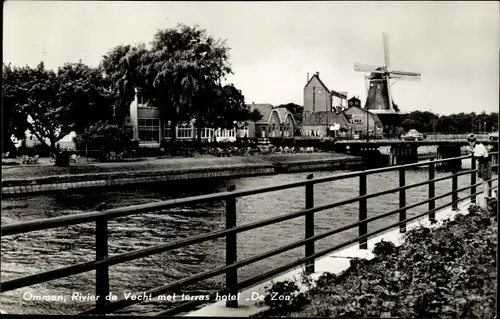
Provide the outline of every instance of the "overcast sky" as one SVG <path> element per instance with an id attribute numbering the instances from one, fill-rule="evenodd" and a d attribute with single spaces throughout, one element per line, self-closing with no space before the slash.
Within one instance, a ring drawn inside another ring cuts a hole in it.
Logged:
<path id="1" fill-rule="evenodd" d="M 85 64 L 98 65 L 103 54 L 116 45 L 123 44 L 148 43 L 157 29 L 174 27 L 179 23 L 191 25 L 198 24 L 214 37 L 226 39 L 231 49 L 231 62 L 235 73 L 229 80 L 242 90 L 247 102 L 279 104 L 291 102 L 303 104 L 302 96 L 307 74 L 319 71 L 322 79 L 330 89 L 366 98 L 363 73 L 353 71 L 353 62 L 378 65 L 383 64 L 382 31 L 389 34 L 391 65 L 395 70 L 422 72 L 421 82 L 398 80 L 392 87 L 393 98 L 403 111 L 428 110 L 442 114 L 461 112 L 498 111 L 499 95 L 500 12 L 498 2 L 378 2 L 188 2 L 20 1 L 6 1 L 4 5 L 3 62 L 18 65 L 34 65 L 43 60 L 48 68 L 56 68 L 66 62 L 77 62 L 80 58 Z"/>

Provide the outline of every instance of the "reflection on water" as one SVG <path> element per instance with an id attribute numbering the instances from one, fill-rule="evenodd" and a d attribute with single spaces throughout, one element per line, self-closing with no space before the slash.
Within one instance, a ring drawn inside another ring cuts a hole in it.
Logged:
<path id="1" fill-rule="evenodd" d="M 112 208 L 221 191 L 234 184 L 239 189 L 261 187 L 288 182 L 304 180 L 308 173 L 298 173 L 235 179 L 159 185 L 101 193 L 92 193 L 29 197 L 2 201 L 2 224 L 92 211 L 100 202 L 109 201 L 108 208 Z M 2 281 L 93 260 L 95 256 L 95 223 L 82 224 L 20 235 L 3 237 L 1 241 Z M 219 201 L 124 217 L 109 222 L 109 256 L 115 255 L 221 229 L 225 224 L 224 203 Z M 223 265 L 225 260 L 225 239 L 211 241 L 116 265 L 110 267 L 110 291 L 121 297 L 124 292 L 138 293 Z M 95 271 L 0 294 L 3 309 L 10 313 L 73 314 L 83 311 L 94 305 L 93 301 L 71 301 L 69 297 L 74 292 L 85 294 L 95 294 Z M 237 200 L 237 223 L 240 225 L 299 210 L 304 207 L 304 188 L 291 189 L 245 197 Z M 302 239 L 304 235 L 304 218 L 299 218 L 238 234 L 238 260 Z M 357 178 L 314 185 L 314 205 L 322 205 L 358 196 L 359 187 Z M 316 234 L 358 221 L 358 203 L 344 206 L 315 213 Z M 304 248 L 298 248 L 243 268 L 238 272 L 239 280 L 246 279 L 304 256 Z M 398 208 L 398 193 L 368 200 L 368 218 Z M 368 193 L 398 186 L 398 171 L 368 177 Z M 154 314 L 171 307 L 171 302 L 158 300 L 150 301 L 124 309 L 119 313 L 140 314 Z M 223 287 L 223 275 L 184 288 L 178 292 L 198 295 Z M 358 229 L 353 229 L 316 242 L 318 250 L 357 236 Z M 429 189 L 425 186 L 407 190 L 407 205 L 427 198 Z M 35 295 L 68 295 L 67 301 L 43 301 L 23 300 L 23 296 L 27 291 Z M 427 170 L 407 171 L 407 184 L 426 180 Z M 369 231 L 380 228 L 399 219 L 395 216 L 368 224 Z M 436 195 L 451 191 L 451 180 L 436 183 Z M 425 205 L 407 212 L 409 217 L 425 210 Z M 344 172 L 314 172 L 315 178 Z M 470 181 L 469 176 L 460 176 L 459 186 Z M 449 200 L 444 199 L 437 201 L 436 206 Z"/>

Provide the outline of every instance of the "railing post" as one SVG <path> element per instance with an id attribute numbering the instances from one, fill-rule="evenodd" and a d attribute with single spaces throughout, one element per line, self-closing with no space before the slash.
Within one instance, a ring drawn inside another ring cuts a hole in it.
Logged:
<path id="1" fill-rule="evenodd" d="M 428 189 L 429 199 L 430 199 L 435 197 L 435 182 L 431 181 L 435 179 L 435 170 L 434 159 L 431 159 L 429 165 L 429 191 Z M 430 212 L 431 211 L 436 208 L 435 207 L 435 200 L 430 200 L 428 204 L 428 208 Z M 433 212 L 429 214 L 429 219 L 431 223 L 435 223 L 435 212 Z"/>
<path id="2" fill-rule="evenodd" d="M 454 175 L 457 174 L 458 172 L 458 165 L 452 165 L 452 173 L 454 176 L 452 178 L 452 209 L 453 211 L 457 211 L 458 209 L 458 191 L 457 193 L 458 185 L 458 176 Z"/>
<path id="3" fill-rule="evenodd" d="M 226 236 L 226 265 L 234 264 L 237 260 L 237 234 L 233 233 Z M 231 197 L 226 200 L 226 229 L 228 229 L 236 227 L 236 197 Z M 238 278 L 237 277 L 237 269 L 226 270 L 226 288 L 232 287 L 237 285 Z M 238 300 L 232 300 L 228 299 L 226 303 L 226 307 L 237 308 L 238 306 Z M 229 289 L 228 293 L 235 298 L 238 292 L 234 289 Z M 232 185 L 233 186 L 228 187 L 227 191 L 234 191 L 236 186 Z"/>
<path id="4" fill-rule="evenodd" d="M 314 213 L 309 213 L 305 215 L 305 237 L 306 239 L 314 236 Z M 311 183 L 306 185 L 305 190 L 305 209 L 313 208 L 314 204 L 314 184 Z M 315 253 L 315 242 L 310 242 L 305 245 L 305 256 L 308 257 Z M 306 263 L 305 270 L 306 274 L 311 274 L 315 272 L 315 260 L 311 260 Z M 309 174 L 306 179 L 310 181 L 313 177 L 313 174 Z"/>
<path id="5" fill-rule="evenodd" d="M 367 199 L 359 199 L 359 222 L 367 219 Z M 363 196 L 367 194 L 367 177 L 366 173 L 361 173 L 359 181 L 359 196 Z M 366 222 L 359 225 L 359 236 L 367 235 L 367 226 Z M 359 249 L 368 249 L 367 240 L 366 238 L 359 241 Z"/>
<path id="6" fill-rule="evenodd" d="M 109 302 L 106 298 L 109 294 L 109 268 L 107 265 L 96 267 L 96 297 L 98 297 L 96 301 L 96 309 L 98 314 L 106 314 L 106 308 Z M 107 219 L 103 218 L 96 219 L 96 260 L 100 260 L 108 257 L 108 234 Z"/>
<path id="7" fill-rule="evenodd" d="M 399 194 L 399 208 L 402 208 L 406 206 L 406 190 L 404 189 L 400 189 Z M 405 170 L 402 166 L 399 169 L 399 185 L 400 187 L 404 187 L 406 183 L 405 180 Z M 399 220 L 400 222 L 406 220 L 406 210 L 401 210 L 399 213 Z M 406 231 L 406 223 L 404 223 L 400 225 L 400 233 L 405 233 Z"/>
<path id="8" fill-rule="evenodd" d="M 476 174 L 478 174 L 474 171 L 476 168 L 476 162 L 474 154 L 472 154 L 471 157 L 471 171 L 472 169 L 471 176 L 471 185 L 475 185 L 477 183 L 476 180 Z M 476 186 L 471 186 L 471 200 L 470 198 L 471 203 L 475 204 L 476 202 Z"/>

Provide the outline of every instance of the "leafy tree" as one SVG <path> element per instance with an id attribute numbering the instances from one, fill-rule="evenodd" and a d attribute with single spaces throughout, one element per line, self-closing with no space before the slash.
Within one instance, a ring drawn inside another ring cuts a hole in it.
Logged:
<path id="1" fill-rule="evenodd" d="M 12 90 L 11 83 L 16 83 L 23 80 L 19 78 L 20 74 L 14 71 L 13 67 L 9 64 L 8 66 L 4 64 L 2 76 L 4 86 L 3 93 L 2 120 L 3 151 L 4 152 L 11 152 L 16 149 L 11 137 L 13 136 L 18 140 L 22 140 L 26 137 L 25 133 L 27 129 L 25 116 L 20 111 L 16 104 L 17 92 Z"/>
<path id="2" fill-rule="evenodd" d="M 87 147 L 89 146 L 93 149 L 98 149 L 107 152 L 114 151 L 118 153 L 122 152 L 131 146 L 131 140 L 126 130 L 122 127 L 109 121 L 99 121 L 89 126 L 84 132 L 83 132 L 74 138 L 74 142 L 78 145 Z"/>
<path id="3" fill-rule="evenodd" d="M 233 84 L 228 84 L 219 89 L 219 93 L 216 99 L 217 109 L 213 111 L 214 116 L 212 119 L 210 124 L 212 128 L 222 128 L 231 129 L 238 125 L 238 129 L 247 125 L 249 121 L 257 121 L 262 119 L 262 114 L 257 109 L 251 110 L 250 106 L 245 104 L 245 99 L 241 91 L 236 88 Z"/>
<path id="4" fill-rule="evenodd" d="M 90 125 L 98 121 L 112 118 L 112 104 L 116 97 L 109 89 L 109 82 L 103 75 L 101 69 L 89 67 L 81 63 L 66 64 L 58 69 L 57 73 L 44 67 L 43 62 L 34 68 L 28 67 L 13 67 L 9 69 L 8 81 L 4 82 L 4 93 L 21 121 L 16 127 L 25 126 L 37 138 L 40 143 L 56 156 L 56 165 L 64 166 L 69 164 L 68 154 L 65 154 L 56 147 L 56 143 L 72 131 L 81 132 Z"/>
<path id="5" fill-rule="evenodd" d="M 115 104 L 114 118 L 117 124 L 121 126 L 125 118 L 130 115 L 130 103 L 134 100 L 136 93 L 136 89 L 143 90 L 146 85 L 144 75 L 140 72 L 144 72 L 143 65 L 146 59 L 147 49 L 143 43 L 136 46 L 124 45 L 117 46 L 109 51 L 103 58 L 101 62 L 101 66 L 110 82 L 110 89 L 117 93 Z"/>
<path id="6" fill-rule="evenodd" d="M 292 113 L 296 122 L 299 124 L 301 124 L 303 120 L 303 106 L 293 103 L 289 103 L 285 104 L 282 104 L 277 107 L 285 107 L 288 111 Z"/>
<path id="7" fill-rule="evenodd" d="M 172 120 L 172 136 L 175 140 L 175 127 L 178 123 L 196 119 L 195 124 L 200 131 L 203 126 L 209 124 L 218 108 L 215 102 L 217 98 L 217 92 L 220 88 L 220 81 L 232 72 L 229 62 L 229 50 L 224 41 L 217 40 L 207 34 L 205 30 L 196 26 L 192 27 L 180 24 L 175 28 L 160 30 L 155 34 L 150 53 L 144 66 L 146 83 L 153 83 L 153 90 L 147 92 L 151 101 L 159 106 L 162 111 L 163 120 Z"/>

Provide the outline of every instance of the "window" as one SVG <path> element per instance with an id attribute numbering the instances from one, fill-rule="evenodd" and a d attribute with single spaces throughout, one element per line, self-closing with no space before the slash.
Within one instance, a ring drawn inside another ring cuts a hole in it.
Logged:
<path id="1" fill-rule="evenodd" d="M 313 113 L 315 110 L 315 87 L 313 87 Z"/>
<path id="2" fill-rule="evenodd" d="M 379 90 L 380 90 L 381 87 L 379 83 L 377 86 L 378 91 Z"/>
<path id="3" fill-rule="evenodd" d="M 147 143 L 159 143 L 160 137 L 160 123 L 159 119 L 148 118 L 144 119 L 138 119 L 138 128 L 139 138 L 142 142 Z"/>

